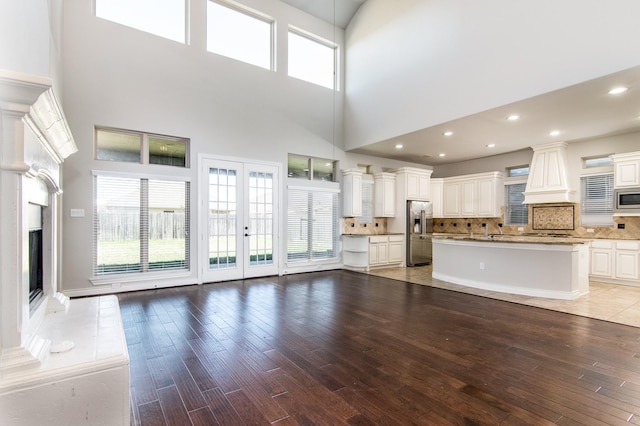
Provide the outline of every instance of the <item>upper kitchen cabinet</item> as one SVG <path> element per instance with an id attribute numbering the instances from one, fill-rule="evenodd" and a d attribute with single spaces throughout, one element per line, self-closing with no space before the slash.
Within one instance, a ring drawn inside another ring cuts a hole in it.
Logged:
<path id="1" fill-rule="evenodd" d="M 616 154 L 611 156 L 614 162 L 614 188 L 636 187 L 640 186 L 640 152 L 629 152 L 631 153 Z"/>
<path id="2" fill-rule="evenodd" d="M 396 188 L 398 192 L 396 195 L 405 201 L 408 200 L 431 201 L 430 177 L 432 173 L 432 170 L 405 167 L 395 170 L 396 176 Z"/>
<path id="3" fill-rule="evenodd" d="M 443 218 L 443 188 L 444 180 L 441 178 L 433 178 L 430 180 L 431 190 L 431 199 L 433 211 L 433 218 Z"/>
<path id="4" fill-rule="evenodd" d="M 374 174 L 374 217 L 394 217 L 396 212 L 395 200 L 396 188 L 396 174 L 383 172 L 381 173 Z"/>
<path id="5" fill-rule="evenodd" d="M 479 217 L 499 217 L 501 213 L 502 201 L 502 173 L 498 172 L 485 173 L 452 177 L 443 179 L 442 212 L 442 217 L 462 217 L 466 218 Z"/>
<path id="6" fill-rule="evenodd" d="M 342 187 L 343 199 L 343 217 L 358 217 L 362 216 L 362 191 L 363 171 L 359 169 L 342 170 L 342 181 L 343 189 Z"/>

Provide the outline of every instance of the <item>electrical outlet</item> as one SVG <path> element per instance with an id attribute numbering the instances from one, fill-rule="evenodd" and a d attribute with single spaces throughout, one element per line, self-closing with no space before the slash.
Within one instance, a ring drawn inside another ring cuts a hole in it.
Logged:
<path id="1" fill-rule="evenodd" d="M 594 233 L 594 229 L 592 228 L 587 228 L 586 231 L 588 233 Z"/>
<path id="2" fill-rule="evenodd" d="M 524 232 L 524 227 L 518 227 L 517 230 L 519 232 Z"/>
<path id="3" fill-rule="evenodd" d="M 480 270 L 485 270 L 485 264 L 484 262 L 480 262 Z"/>

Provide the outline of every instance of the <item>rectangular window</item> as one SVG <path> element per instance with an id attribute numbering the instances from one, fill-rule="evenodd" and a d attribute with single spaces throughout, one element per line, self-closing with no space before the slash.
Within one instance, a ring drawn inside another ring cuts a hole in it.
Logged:
<path id="1" fill-rule="evenodd" d="M 613 159 L 608 156 L 598 156 L 600 157 L 584 158 L 583 163 L 584 168 L 589 168 L 604 167 L 613 166 Z"/>
<path id="2" fill-rule="evenodd" d="M 134 273 L 164 270 L 189 270 L 189 208 L 190 182 L 141 178 L 95 175 L 94 180 L 94 265 L 93 272 L 95 276 L 110 274 Z"/>
<path id="3" fill-rule="evenodd" d="M 321 158 L 316 158 L 292 154 L 288 154 L 288 177 L 290 178 L 321 181 L 330 182 L 335 182 L 337 166 L 337 161 Z"/>
<path id="4" fill-rule="evenodd" d="M 331 89 L 336 89 L 336 68 L 337 46 L 330 42 L 309 34 L 300 30 L 290 29 L 288 35 L 288 75 L 305 81 Z"/>
<path id="5" fill-rule="evenodd" d="M 325 259 L 337 258 L 338 224 L 338 193 L 330 191 L 306 189 L 290 189 L 288 191 L 287 242 L 287 259 L 291 262 L 298 262 Z"/>
<path id="6" fill-rule="evenodd" d="M 207 4 L 207 51 L 267 69 L 273 69 L 272 63 L 273 29 L 273 20 L 252 11 L 241 9 L 237 6 L 233 7 L 209 0 Z"/>
<path id="7" fill-rule="evenodd" d="M 523 192 L 525 191 L 526 183 L 515 183 L 511 184 L 505 184 L 505 225 L 528 225 L 528 204 L 522 204 L 524 200 Z"/>
<path id="8" fill-rule="evenodd" d="M 167 165 L 179 167 L 188 167 L 188 139 L 182 138 L 116 129 L 96 128 L 96 159 L 101 160 L 151 164 Z"/>
<path id="9" fill-rule="evenodd" d="M 613 219 L 613 193 L 614 181 L 613 172 L 604 174 L 583 176 L 581 178 L 581 225 L 586 226 L 612 226 L 614 222 Z"/>
<path id="10" fill-rule="evenodd" d="M 528 164 L 523 166 L 519 166 L 511 167 L 507 168 L 507 177 L 519 177 L 528 176 L 529 172 L 529 168 Z"/>
<path id="11" fill-rule="evenodd" d="M 182 43 L 186 41 L 186 0 L 96 0 L 96 16 L 114 22 L 162 37 Z"/>

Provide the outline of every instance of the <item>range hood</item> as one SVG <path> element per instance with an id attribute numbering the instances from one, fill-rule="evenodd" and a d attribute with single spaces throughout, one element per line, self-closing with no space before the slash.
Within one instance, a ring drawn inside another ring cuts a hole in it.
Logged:
<path id="1" fill-rule="evenodd" d="M 524 204 L 559 203 L 574 203 L 576 192 L 570 188 L 568 176 L 567 146 L 567 142 L 555 142 L 531 147 L 534 151 L 524 195 Z"/>

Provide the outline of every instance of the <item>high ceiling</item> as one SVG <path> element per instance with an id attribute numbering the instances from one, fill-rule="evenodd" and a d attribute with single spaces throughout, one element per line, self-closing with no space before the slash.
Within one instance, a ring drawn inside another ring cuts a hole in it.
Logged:
<path id="1" fill-rule="evenodd" d="M 516 151 L 549 142 L 559 141 L 572 142 L 614 135 L 640 131 L 640 65 L 633 68 L 503 106 L 367 145 L 350 151 L 358 153 L 431 165 L 444 164 Z M 335 21 L 337 26 L 345 28 L 357 10 L 367 0 L 281 0 L 329 23 Z M 628 87 L 627 91 L 617 95 L 608 95 L 609 90 L 619 86 Z M 507 120 L 513 114 L 519 115 L 519 120 Z M 550 136 L 552 130 L 560 131 L 558 135 Z M 450 137 L 443 134 L 447 131 L 454 132 Z"/>

